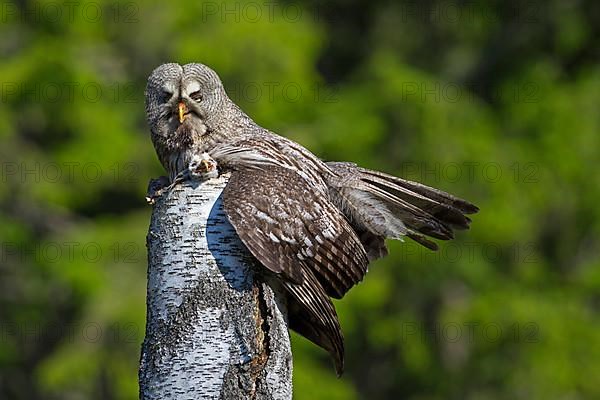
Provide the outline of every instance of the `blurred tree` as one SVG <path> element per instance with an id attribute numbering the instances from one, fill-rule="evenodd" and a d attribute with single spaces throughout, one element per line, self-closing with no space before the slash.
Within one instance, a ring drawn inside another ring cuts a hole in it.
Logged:
<path id="1" fill-rule="evenodd" d="M 600 4 L 592 1 L 369 1 L 292 2 L 210 1 L 175 4 L 160 2 L 75 2 L 43 0 L 1 3 L 0 211 L 0 399 L 129 399 L 137 397 L 137 370 L 144 323 L 146 268 L 144 240 L 150 213 L 143 200 L 147 180 L 162 173 L 151 146 L 144 119 L 143 90 L 147 74 L 160 62 L 205 62 L 221 74 L 232 97 L 261 124 L 302 143 L 323 158 L 352 161 L 441 187 L 473 201 L 481 207 L 471 230 L 436 253 L 422 251 L 408 243 L 390 243 L 390 256 L 372 267 L 364 282 L 338 303 L 347 343 L 347 373 L 337 381 L 325 354 L 293 335 L 295 395 L 298 399 L 365 398 L 460 399 L 583 399 L 600 397 L 595 378 L 600 375 L 600 257 L 597 250 L 600 245 L 600 177 L 594 173 L 600 149 Z"/>

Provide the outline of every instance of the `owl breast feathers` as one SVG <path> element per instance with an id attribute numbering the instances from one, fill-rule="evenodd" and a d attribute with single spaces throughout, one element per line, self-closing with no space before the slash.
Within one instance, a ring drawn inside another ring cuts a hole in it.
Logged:
<path id="1" fill-rule="evenodd" d="M 300 145 L 260 127 L 229 99 L 217 74 L 203 64 L 163 64 L 153 71 L 149 78 L 146 93 L 146 110 L 153 142 L 159 158 L 172 179 L 185 170 L 193 159 L 203 153 L 208 153 L 217 163 L 221 171 L 231 171 L 231 177 L 223 193 L 224 210 L 240 238 L 255 258 L 273 275 L 280 279 L 288 294 L 288 315 L 290 328 L 327 350 L 333 358 L 338 375 L 342 373 L 344 354 L 343 337 L 336 312 L 330 298 L 342 298 L 347 291 L 364 278 L 370 261 L 387 255 L 385 239 L 409 238 L 432 250 L 437 250 L 437 245 L 431 238 L 446 240 L 453 238 L 454 229 L 467 229 L 471 221 L 466 215 L 479 211 L 475 205 L 437 189 L 344 162 L 324 162 Z"/>

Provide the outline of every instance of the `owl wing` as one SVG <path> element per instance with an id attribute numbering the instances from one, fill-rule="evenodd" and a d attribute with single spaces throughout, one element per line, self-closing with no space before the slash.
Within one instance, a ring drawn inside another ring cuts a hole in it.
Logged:
<path id="1" fill-rule="evenodd" d="M 340 298 L 363 278 L 367 270 L 368 260 L 364 247 L 350 225 L 325 194 L 293 169 L 270 165 L 259 169 L 242 168 L 234 171 L 223 193 L 224 208 L 229 220 L 248 249 L 266 268 L 292 284 L 303 284 L 307 273 L 311 273 L 330 297 Z"/>
<path id="2" fill-rule="evenodd" d="M 302 176 L 298 170 L 274 165 L 264 165 L 260 168 L 245 168 L 234 170 L 223 192 L 223 206 L 229 220 L 248 249 L 264 266 L 281 278 L 281 282 L 291 296 L 288 306 L 288 314 L 291 328 L 328 351 L 333 357 L 338 375 L 342 374 L 344 353 L 343 337 L 335 309 L 329 297 L 341 298 L 349 289 L 361 280 L 367 271 L 368 259 L 365 250 L 356 234 L 343 216 L 330 201 L 323 188 Z"/>

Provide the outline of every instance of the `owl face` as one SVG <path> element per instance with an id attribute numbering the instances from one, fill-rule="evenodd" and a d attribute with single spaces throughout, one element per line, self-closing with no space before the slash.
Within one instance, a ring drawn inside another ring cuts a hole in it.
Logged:
<path id="1" fill-rule="evenodd" d="M 172 155 L 179 156 L 181 152 L 187 152 L 199 149 L 203 141 L 203 137 L 218 118 L 227 99 L 221 80 L 213 70 L 202 64 L 187 64 L 183 66 L 172 63 L 161 65 L 152 72 L 148 80 L 146 91 L 146 108 L 147 118 L 152 134 L 152 138 L 159 157 L 167 169 L 172 169 L 167 165 Z"/>

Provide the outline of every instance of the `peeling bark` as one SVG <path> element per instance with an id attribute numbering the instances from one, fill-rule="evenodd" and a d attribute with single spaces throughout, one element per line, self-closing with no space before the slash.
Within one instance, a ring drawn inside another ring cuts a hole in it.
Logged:
<path id="1" fill-rule="evenodd" d="M 142 348 L 139 376 L 140 399 L 291 399 L 292 362 L 285 304 L 281 289 L 271 280 L 268 285 L 263 278 L 255 273 L 256 262 L 242 243 L 229 223 L 222 209 L 221 193 L 229 177 L 225 175 L 202 183 L 187 182 L 176 187 L 155 202 L 147 238 L 148 258 L 147 319 L 146 334 Z"/>

